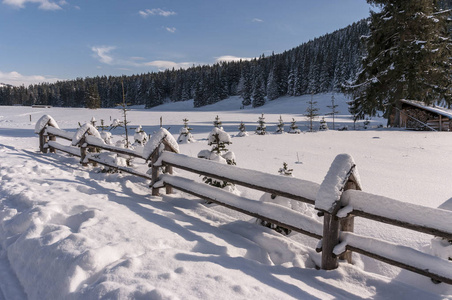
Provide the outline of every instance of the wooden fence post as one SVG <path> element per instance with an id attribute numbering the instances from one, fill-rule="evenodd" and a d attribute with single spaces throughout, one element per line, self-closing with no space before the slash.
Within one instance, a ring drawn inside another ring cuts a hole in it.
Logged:
<path id="1" fill-rule="evenodd" d="M 80 151 L 81 157 L 80 162 L 82 165 L 83 166 L 88 166 L 88 164 L 85 160 L 87 155 L 87 150 L 85 138 L 84 136 L 80 141 L 79 143 L 80 147 Z"/>
<path id="2" fill-rule="evenodd" d="M 159 170 L 160 168 L 155 166 L 155 164 L 157 161 L 159 157 L 159 154 L 158 147 L 151 156 L 151 165 L 152 167 L 151 176 L 152 196 L 159 196 L 159 188 L 154 187 L 154 185 L 158 180 L 159 175 L 160 171 Z"/>
<path id="3" fill-rule="evenodd" d="M 346 154 L 341 154 L 336 157 L 331 166 L 320 187 L 316 198 L 315 207 L 324 214 L 324 222 L 322 244 L 322 269 L 329 270 L 334 269 L 338 267 L 338 258 L 334 253 L 334 249 L 340 242 L 339 237 L 340 231 L 348 231 L 353 232 L 354 228 L 354 217 L 350 216 L 340 219 L 337 215 L 338 211 L 342 208 L 341 199 L 342 193 L 348 189 L 361 189 L 358 175 L 355 164 L 352 157 Z M 348 251 L 340 255 L 339 259 L 344 259 L 351 263 L 352 261 L 352 252 Z"/>
<path id="4" fill-rule="evenodd" d="M 340 231 L 354 232 L 354 216 L 350 214 L 346 217 L 340 220 Z M 344 187 L 343 191 L 350 190 L 361 190 L 361 186 L 357 179 L 355 177 L 353 172 L 350 172 L 350 174 Z M 349 249 L 347 251 L 340 255 L 339 258 L 341 260 L 345 260 L 349 263 L 352 263 L 352 253 Z"/>
<path id="5" fill-rule="evenodd" d="M 48 133 L 49 140 L 52 141 L 56 141 L 56 136 L 49 134 Z M 49 147 L 50 153 L 54 153 L 56 152 L 54 148 Z"/>
<path id="6" fill-rule="evenodd" d="M 48 136 L 44 134 L 46 130 L 46 128 L 43 128 L 39 133 L 39 137 L 40 151 L 43 153 L 47 153 L 48 149 L 45 147 L 45 143 L 46 145 L 48 141 Z"/>

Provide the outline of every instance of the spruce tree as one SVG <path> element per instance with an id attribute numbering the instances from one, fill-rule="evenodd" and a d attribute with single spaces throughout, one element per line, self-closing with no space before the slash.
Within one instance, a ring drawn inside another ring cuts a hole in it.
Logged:
<path id="1" fill-rule="evenodd" d="M 301 131 L 296 124 L 296 122 L 294 118 L 292 118 L 292 119 L 289 132 L 287 133 L 296 134 L 300 134 L 301 132 Z"/>
<path id="2" fill-rule="evenodd" d="M 276 133 L 282 134 L 283 132 L 284 134 L 284 123 L 281 115 L 280 114 L 279 123 L 277 124 L 277 128 Z"/>
<path id="3" fill-rule="evenodd" d="M 335 104 L 335 100 L 334 93 L 331 98 L 331 103 L 333 104 L 326 106 L 331 109 L 331 112 L 326 114 L 327 115 L 331 115 L 333 119 L 333 130 L 335 130 L 335 115 L 339 113 L 336 109 L 338 106 L 339 105 Z"/>
<path id="4" fill-rule="evenodd" d="M 319 109 L 316 107 L 317 101 L 315 101 L 313 100 L 313 96 L 311 93 L 311 99 L 308 103 L 308 107 L 307 107 L 305 116 L 306 116 L 309 122 L 309 131 L 312 132 L 313 130 L 313 120 L 317 118 Z"/>
<path id="5" fill-rule="evenodd" d="M 451 81 L 452 73 L 451 69 L 452 45 L 447 25 L 450 11 L 438 10 L 438 0 L 397 1 L 383 0 L 366 0 L 380 9 L 371 13 L 370 35 L 365 38 L 367 53 L 363 60 L 363 69 L 355 82 L 349 85 L 346 91 L 353 97 L 352 112 L 357 118 L 362 119 L 367 115 L 374 116 L 378 110 L 385 112 L 387 117 L 395 110 L 396 118 L 393 123 L 398 123 L 398 112 L 401 106 L 400 99 L 407 99 L 423 101 L 427 104 L 434 104 L 443 101 L 450 105 L 452 101 L 451 96 Z"/>
<path id="6" fill-rule="evenodd" d="M 101 107 L 101 103 L 99 94 L 98 90 L 97 85 L 93 84 L 92 85 L 91 84 L 86 92 L 85 99 L 86 107 L 92 109 L 96 109 Z"/>
<path id="7" fill-rule="evenodd" d="M 268 132 L 266 132 L 266 127 L 265 120 L 263 112 L 262 114 L 258 120 L 258 125 L 256 129 L 255 133 L 259 135 L 264 135 Z"/>
<path id="8" fill-rule="evenodd" d="M 247 131 L 246 132 L 246 127 L 243 121 L 242 121 L 239 126 L 238 128 L 239 130 L 238 136 L 241 137 L 247 136 L 249 135 Z"/>
<path id="9" fill-rule="evenodd" d="M 214 127 L 221 129 L 223 129 L 221 120 L 220 119 L 218 115 L 215 118 L 214 122 L 213 123 Z"/>

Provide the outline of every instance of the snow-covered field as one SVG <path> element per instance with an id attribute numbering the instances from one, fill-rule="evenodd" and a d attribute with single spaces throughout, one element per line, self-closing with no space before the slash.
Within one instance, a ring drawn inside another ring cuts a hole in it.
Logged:
<path id="1" fill-rule="evenodd" d="M 61 154 L 39 154 L 38 138 L 34 133 L 35 122 L 44 114 L 50 114 L 64 130 L 75 132 L 79 123 L 85 123 L 93 117 L 108 124 L 122 115 L 119 109 L 100 109 L 96 110 L 57 108 L 0 107 L 0 299 L 284 299 L 452 299 L 452 287 L 445 284 L 434 284 L 427 278 L 354 254 L 355 265 L 341 264 L 339 269 L 331 271 L 315 270 L 321 256 L 313 250 L 317 242 L 294 232 L 286 237 L 256 223 L 247 216 L 213 205 L 179 192 L 171 196 L 151 197 L 147 181 L 130 175 L 98 173 L 99 168 L 80 166 L 78 159 Z M 179 145 L 183 154 L 194 156 L 201 150 L 210 148 L 206 140 L 216 114 L 220 117 L 225 130 L 233 136 L 229 149 L 235 153 L 237 166 L 276 174 L 285 161 L 293 170 L 295 177 L 321 183 L 336 155 L 344 152 L 353 156 L 359 171 L 364 191 L 430 207 L 436 207 L 452 203 L 452 161 L 449 157 L 452 141 L 451 133 L 415 132 L 376 127 L 386 124 L 384 119 L 372 119 L 368 129 L 364 130 L 362 121 L 357 123 L 358 130 L 354 130 L 343 95 L 335 95 L 340 114 L 336 118 L 336 127 L 348 125 L 349 131 L 307 132 L 305 110 L 310 96 L 285 98 L 271 102 L 260 108 L 240 110 L 240 99 L 234 97 L 211 106 L 193 109 L 191 101 L 167 104 L 150 110 L 135 107 L 127 114 L 132 127 L 140 125 L 150 134 L 157 130 L 162 116 L 163 126 L 177 137 L 184 118 L 188 118 L 196 143 Z M 354 223 L 356 232 L 430 252 L 430 236 L 357 218 Z M 280 114 L 286 124 L 286 132 L 290 120 L 295 117 L 303 134 L 273 134 Z M 329 113 L 331 94 L 314 96 L 321 114 Z M 253 135 L 261 112 L 265 116 L 270 134 L 263 136 Z M 238 187 L 243 196 L 258 200 L 263 193 Z M 251 136 L 236 137 L 240 121 L 244 121 Z M 116 140 L 120 139 L 121 129 L 117 128 L 113 133 Z M 145 165 L 136 159 L 136 167 L 144 169 Z M 332 129 L 332 118 L 327 116 L 328 126 Z M 200 180 L 199 176 L 186 174 L 193 179 Z"/>

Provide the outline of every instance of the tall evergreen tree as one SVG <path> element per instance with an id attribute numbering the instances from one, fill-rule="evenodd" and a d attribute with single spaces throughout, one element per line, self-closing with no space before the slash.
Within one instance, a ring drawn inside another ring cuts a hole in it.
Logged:
<path id="1" fill-rule="evenodd" d="M 96 84 L 91 84 L 86 92 L 85 99 L 86 107 L 92 109 L 96 109 L 101 107 L 101 102 L 97 86 Z"/>
<path id="2" fill-rule="evenodd" d="M 377 6 L 379 10 L 371 13 L 370 35 L 366 39 L 367 56 L 363 59 L 363 69 L 356 81 L 347 89 L 353 99 L 353 113 L 362 120 L 366 115 L 375 115 L 378 110 L 385 111 L 387 115 L 401 106 L 400 99 L 410 99 L 423 101 L 428 104 L 444 101 L 450 105 L 452 101 L 451 88 L 451 81 L 452 73 L 451 69 L 452 45 L 447 25 L 450 11 L 438 10 L 438 0 L 395 1 L 387 0 L 367 0 L 367 2 Z"/>
<path id="3" fill-rule="evenodd" d="M 311 99 L 308 103 L 308 107 L 307 107 L 305 116 L 306 116 L 309 122 L 309 131 L 312 132 L 313 130 L 313 123 L 314 119 L 316 119 L 319 114 L 318 113 L 319 110 L 316 105 L 317 105 L 317 101 L 315 101 L 313 100 L 313 96 L 311 93 Z"/>

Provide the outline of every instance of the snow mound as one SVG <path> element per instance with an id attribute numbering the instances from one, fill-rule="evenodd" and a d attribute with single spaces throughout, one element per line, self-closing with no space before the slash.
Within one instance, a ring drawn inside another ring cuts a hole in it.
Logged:
<path id="1" fill-rule="evenodd" d="M 55 128 L 59 128 L 59 127 L 56 121 L 49 115 L 43 115 L 37 122 L 35 126 L 35 133 L 38 134 L 48 125 L 55 127 Z"/>
<path id="2" fill-rule="evenodd" d="M 102 140 L 101 136 L 97 129 L 92 125 L 88 123 L 86 123 L 80 127 L 74 135 L 72 139 L 72 145 L 74 146 L 78 145 L 86 133 L 95 137 L 101 140 Z"/>
<path id="3" fill-rule="evenodd" d="M 354 160 L 349 154 L 341 154 L 336 157 L 331 165 L 329 170 L 322 183 L 317 194 L 315 204 L 316 209 L 327 211 L 331 213 L 334 209 L 336 204 L 340 199 L 346 183 L 349 177 L 353 175 L 358 185 L 360 181 Z"/>
<path id="4" fill-rule="evenodd" d="M 143 156 L 145 159 L 149 159 L 149 158 L 154 151 L 161 145 L 163 141 L 166 141 L 178 154 L 179 150 L 179 146 L 176 140 L 171 134 L 169 131 L 164 128 L 160 128 L 150 139 L 148 143 L 147 142 L 143 150 Z"/>

